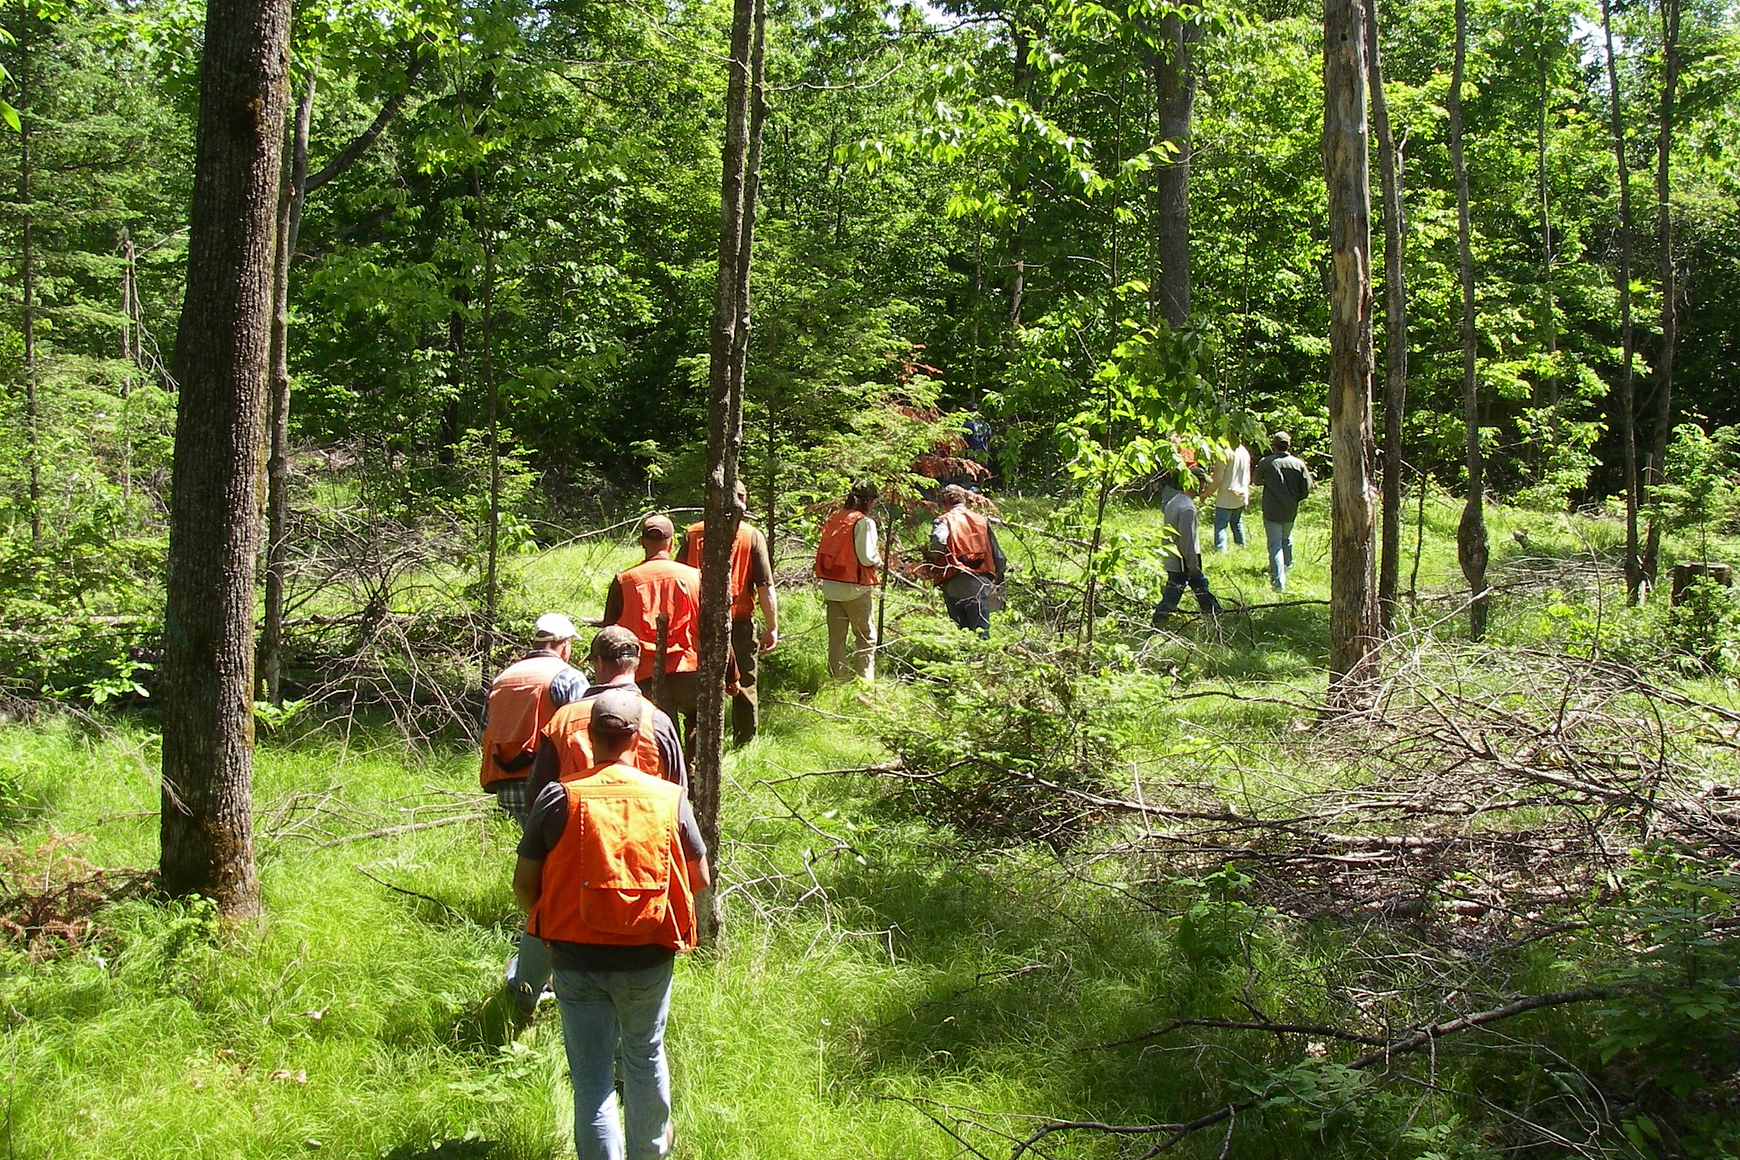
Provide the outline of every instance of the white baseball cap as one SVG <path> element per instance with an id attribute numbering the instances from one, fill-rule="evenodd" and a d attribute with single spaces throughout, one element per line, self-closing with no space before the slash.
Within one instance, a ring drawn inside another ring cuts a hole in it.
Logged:
<path id="1" fill-rule="evenodd" d="M 535 624 L 535 640 L 559 641 L 572 639 L 578 634 L 575 625 L 566 615 L 552 612 L 539 616 Z"/>

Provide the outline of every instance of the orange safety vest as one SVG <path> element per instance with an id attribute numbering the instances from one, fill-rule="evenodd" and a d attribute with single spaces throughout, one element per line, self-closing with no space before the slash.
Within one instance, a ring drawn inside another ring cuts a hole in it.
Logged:
<path id="1" fill-rule="evenodd" d="M 990 530 L 988 521 L 984 516 L 958 504 L 943 513 L 942 518 L 946 523 L 949 531 L 948 554 L 942 565 L 941 583 L 961 574 L 992 575 L 996 570 L 990 547 Z"/>
<path id="2" fill-rule="evenodd" d="M 514 771 L 504 770 L 502 765 L 534 753 L 539 738 L 553 711 L 548 695 L 548 689 L 554 678 L 569 666 L 560 658 L 552 656 L 536 656 L 523 659 L 503 670 L 491 684 L 482 747 L 481 785 L 486 789 L 496 782 L 525 778 L 530 767 Z"/>
<path id="3" fill-rule="evenodd" d="M 636 672 L 637 682 L 652 678 L 655 667 L 658 613 L 668 613 L 666 673 L 693 672 L 698 668 L 697 644 L 700 573 L 690 566 L 666 559 L 646 561 L 616 576 L 622 596 L 622 614 L 617 623 L 634 632 L 641 644 L 640 662 Z"/>
<path id="4" fill-rule="evenodd" d="M 596 696 L 568 704 L 558 709 L 542 732 L 554 744 L 559 760 L 558 780 L 566 782 L 583 776 L 595 766 L 590 733 L 590 716 Z M 637 742 L 630 756 L 634 768 L 674 782 L 673 771 L 666 768 L 656 740 L 654 714 L 657 710 L 653 702 L 641 695 L 642 711 Z"/>
<path id="5" fill-rule="evenodd" d="M 879 571 L 860 562 L 856 548 L 855 526 L 867 514 L 854 509 L 846 508 L 832 513 L 823 525 L 813 570 L 818 578 L 860 585 L 878 585 L 882 582 Z"/>
<path id="6" fill-rule="evenodd" d="M 729 587 L 731 603 L 731 618 L 735 621 L 752 619 L 755 609 L 755 590 L 751 583 L 754 558 L 754 526 L 740 520 L 731 549 Z M 701 567 L 704 537 L 704 522 L 696 522 L 686 528 L 684 534 L 684 550 L 678 561 L 697 569 Z"/>
<path id="7" fill-rule="evenodd" d="M 695 905 L 678 827 L 682 788 L 624 764 L 599 765 L 578 779 L 563 783 L 568 798 L 568 817 L 563 832 L 543 864 L 541 894 L 528 919 L 527 932 L 546 940 L 593 945 L 661 945 L 685 952 L 695 946 Z"/>

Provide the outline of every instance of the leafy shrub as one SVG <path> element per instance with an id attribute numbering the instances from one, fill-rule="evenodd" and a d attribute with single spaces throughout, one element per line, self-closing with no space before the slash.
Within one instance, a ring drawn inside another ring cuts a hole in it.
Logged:
<path id="1" fill-rule="evenodd" d="M 1017 645 L 1005 650 L 989 647 L 971 634 L 953 630 L 904 640 L 910 664 L 935 697 L 935 715 L 899 717 L 886 723 L 882 740 L 899 756 L 919 809 L 931 821 L 949 826 L 968 844 L 992 846 L 1038 842 L 1060 850 L 1074 845 L 1104 812 L 1093 799 L 1111 786 L 1104 773 L 1114 758 L 1111 738 L 1076 679 L 1061 664 Z"/>

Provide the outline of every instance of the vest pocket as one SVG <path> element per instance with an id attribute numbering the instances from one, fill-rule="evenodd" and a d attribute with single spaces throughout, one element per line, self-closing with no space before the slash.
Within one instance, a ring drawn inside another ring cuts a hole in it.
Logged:
<path id="1" fill-rule="evenodd" d="M 584 842 L 578 869 L 577 898 L 583 922 L 590 929 L 608 935 L 631 935 L 654 932 L 667 918 L 672 867 L 670 854 L 675 825 L 674 804 L 630 792 L 623 794 L 588 793 L 580 798 Z"/>

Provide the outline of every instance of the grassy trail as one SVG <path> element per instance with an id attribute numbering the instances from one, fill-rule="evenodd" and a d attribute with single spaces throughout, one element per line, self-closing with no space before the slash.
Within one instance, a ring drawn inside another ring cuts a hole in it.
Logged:
<path id="1" fill-rule="evenodd" d="M 760 1160 L 969 1155 L 954 1134 L 965 1117 L 980 1154 L 1005 1156 L 1036 1115 L 1142 1123 L 1189 1118 L 1297 1047 L 1215 1037 L 1096 1051 L 1186 1011 L 1228 1018 L 1257 1007 L 1335 1016 L 1329 988 L 1350 936 L 1333 926 L 1264 936 L 1215 954 L 1181 934 L 1179 914 L 1218 886 L 1170 881 L 1167 866 L 1061 856 L 1043 844 L 1005 848 L 940 820 L 909 787 L 854 769 L 884 760 L 900 729 L 953 728 L 933 687 L 886 678 L 871 691 L 825 685 L 820 611 L 811 592 L 786 592 L 784 644 L 769 660 L 763 737 L 728 759 L 723 876 L 728 933 L 721 948 L 680 962 L 670 1031 L 680 1157 Z M 475 794 L 475 756 L 458 746 L 413 749 L 384 731 L 295 727 L 261 745 L 256 791 L 265 920 L 225 930 L 202 904 L 114 903 L 99 914 L 100 933 L 81 948 L 35 957 L 13 942 L 0 951 L 6 1158 L 233 1157 L 543 1158 L 570 1155 L 555 1012 L 516 1036 L 504 1020 L 499 975 L 518 917 L 508 886 L 515 827 Z M 1115 749 L 1152 777 L 1215 783 L 1245 746 L 1281 746 L 1302 722 L 1274 704 L 1177 699 L 1190 688 L 1310 696 L 1320 689 L 1325 609 L 1303 602 L 1184 628 L 1169 638 L 1114 632 L 1107 674 L 1094 689 L 1119 710 Z M 144 719 L 93 720 L 50 714 L 0 727 L 6 883 L 76 877 L 76 866 L 149 866 L 156 857 L 157 741 Z M 1415 1120 L 1399 1092 L 1383 1116 L 1275 1115 L 1241 1130 L 1235 1155 L 1390 1155 Z M 591 614 L 619 548 L 590 542 L 526 562 L 526 604 Z M 890 669 L 902 673 L 962 639 L 937 630 L 928 594 L 901 594 L 891 612 Z M 1495 540 L 1527 527 L 1537 557 L 1575 561 L 1612 527 L 1498 513 Z M 1260 523 L 1251 546 L 1209 562 L 1218 592 L 1267 602 Z M 1300 524 L 1292 596 L 1307 602 L 1327 595 L 1320 512 Z M 1453 507 L 1433 506 L 1422 588 L 1453 590 Z M 1507 604 L 1495 636 L 1543 643 L 1571 629 L 1537 600 Z M 1047 1141 L 1046 1156 L 1123 1156 L 1116 1140 L 1081 1133 Z M 1043 539 L 1014 537 L 1008 554 L 1022 567 L 1068 579 Z M 993 669 L 1039 638 L 1012 629 L 970 663 Z M 1133 568 L 1122 582 L 1133 620 L 1156 585 L 1150 569 Z M 1154 535 L 1152 512 L 1123 523 L 1136 546 Z M 1440 620 L 1454 600 L 1425 605 L 1421 622 Z M 1301 781 L 1335 779 L 1336 769 L 1299 769 Z M 1216 1155 L 1219 1134 L 1182 1150 Z"/>

